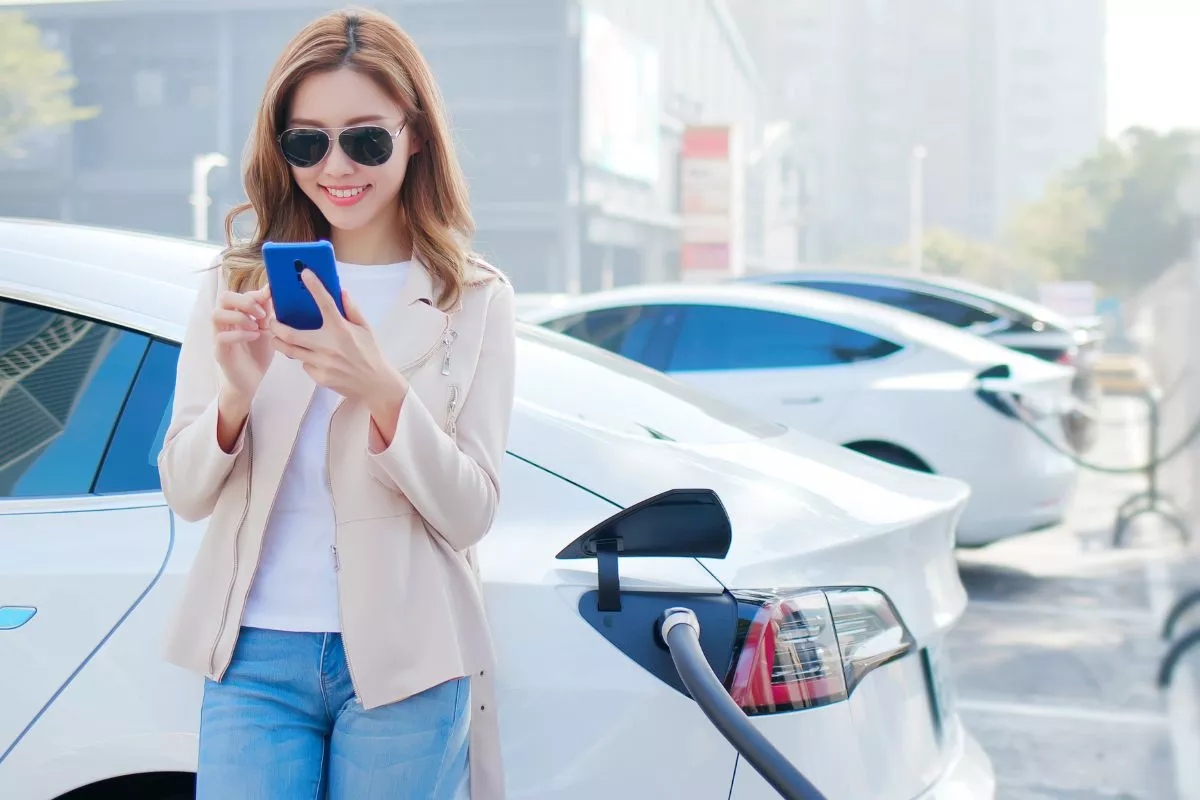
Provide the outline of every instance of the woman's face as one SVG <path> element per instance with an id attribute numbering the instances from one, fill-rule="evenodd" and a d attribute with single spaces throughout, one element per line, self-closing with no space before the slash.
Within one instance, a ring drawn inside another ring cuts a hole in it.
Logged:
<path id="1" fill-rule="evenodd" d="M 384 163 L 374 166 L 365 166 L 349 157 L 338 141 L 338 129 L 362 125 L 378 126 L 394 134 L 405 122 L 404 110 L 371 79 L 349 68 L 309 76 L 296 88 L 285 129 L 308 128 L 326 129 L 333 143 L 320 163 L 307 167 L 290 166 L 295 182 L 320 210 L 333 229 L 344 231 L 361 229 L 386 215 L 393 218 L 399 207 L 399 192 L 405 177 L 409 158 L 420 149 L 407 127 L 392 140 L 392 154 Z"/>

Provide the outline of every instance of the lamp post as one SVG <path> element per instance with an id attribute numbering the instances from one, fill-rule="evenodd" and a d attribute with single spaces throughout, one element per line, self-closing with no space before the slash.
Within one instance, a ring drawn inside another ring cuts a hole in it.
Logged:
<path id="1" fill-rule="evenodd" d="M 208 240 L 208 209 L 211 204 L 211 199 L 208 194 L 208 174 L 212 169 L 228 166 L 228 159 L 221 153 L 206 153 L 194 157 L 192 172 L 192 192 L 190 198 L 190 202 L 193 208 L 193 237 L 199 240 Z"/>
<path id="2" fill-rule="evenodd" d="M 927 153 L 925 146 L 917 145 L 912 150 L 910 161 L 909 258 L 911 271 L 920 273 L 923 268 L 924 199 L 924 166 Z"/>

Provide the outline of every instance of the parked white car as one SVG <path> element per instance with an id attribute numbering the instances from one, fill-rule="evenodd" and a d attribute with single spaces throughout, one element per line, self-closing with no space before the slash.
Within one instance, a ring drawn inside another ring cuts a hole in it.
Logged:
<path id="1" fill-rule="evenodd" d="M 918 315 L 827 292 L 733 284 L 709 285 L 674 284 L 630 287 L 585 295 L 523 313 L 523 318 L 619 353 L 776 421 L 897 465 L 965 480 L 972 488 L 972 498 L 958 531 L 959 545 L 976 546 L 1055 524 L 1064 517 L 1079 471 L 1074 461 L 1046 443 L 1015 414 L 1023 414 L 1059 447 L 1066 448 L 1066 416 L 1075 403 L 1070 391 L 1074 370 L 1031 357 Z"/>
<path id="2" fill-rule="evenodd" d="M 1096 436 L 1095 423 L 1087 415 L 1098 398 L 1093 372 L 1102 337 L 1098 318 L 1070 319 L 1039 303 L 989 286 L 950 276 L 884 271 L 847 269 L 830 271 L 815 270 L 784 273 L 761 273 L 739 279 L 744 282 L 809 288 L 865 299 L 913 312 L 988 338 L 997 343 L 1044 360 L 1075 367 L 1074 391 L 1081 403 L 1075 439 L 1080 448 L 1090 447 Z"/>
<path id="3" fill-rule="evenodd" d="M 631 361 L 543 329 L 521 325 L 518 353 L 518 399 L 503 476 L 502 510 L 479 552 L 487 605 L 497 639 L 500 718 L 510 797 L 527 799 L 692 798 L 759 800 L 777 796 L 721 737 L 685 693 L 654 633 L 656 617 L 669 606 L 690 606 L 700 614 L 703 643 L 716 671 L 763 732 L 830 798 L 992 798 L 991 764 L 956 715 L 942 644 L 966 603 L 953 555 L 953 530 L 969 495 L 962 483 L 901 470 L 748 416 Z M 204 529 L 174 516 L 165 505 L 154 466 L 168 412 L 177 348 L 193 298 L 196 270 L 208 264 L 214 248 L 196 243 L 56 224 L 0 221 L 0 667 L 0 795 L 6 800 L 51 800 L 84 786 L 71 800 L 191 798 L 201 680 L 160 660 L 160 639 Z M 619 562 L 622 611 L 598 612 L 598 565 L 593 558 L 571 558 L 620 510 L 675 489 L 714 490 L 728 515 L 724 558 L 706 532 L 661 503 L 655 524 L 615 530 L 629 545 Z"/>

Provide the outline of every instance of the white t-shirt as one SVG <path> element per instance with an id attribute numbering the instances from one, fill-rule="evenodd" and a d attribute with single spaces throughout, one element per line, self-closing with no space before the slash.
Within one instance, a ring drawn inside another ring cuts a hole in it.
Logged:
<path id="1" fill-rule="evenodd" d="M 276 630 L 308 632 L 340 632 L 336 571 L 333 552 L 335 521 L 326 468 L 326 448 L 330 418 L 340 398 L 333 390 L 318 386 L 300 428 L 292 455 L 283 475 L 267 526 L 258 568 L 242 620 L 244 626 Z M 349 293 L 369 324 L 378 326 L 403 285 L 412 262 L 383 265 L 354 265 L 338 262 L 338 273 L 342 287 Z"/>

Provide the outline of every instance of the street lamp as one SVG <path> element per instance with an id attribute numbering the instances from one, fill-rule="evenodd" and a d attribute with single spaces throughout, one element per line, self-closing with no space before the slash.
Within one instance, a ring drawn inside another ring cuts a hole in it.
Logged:
<path id="1" fill-rule="evenodd" d="M 228 159 L 221 153 L 206 153 L 194 157 L 192 172 L 192 192 L 190 198 L 190 202 L 193 208 L 193 237 L 200 240 L 208 240 L 208 209 L 211 204 L 207 186 L 208 174 L 212 169 L 228 166 Z"/>
<path id="2" fill-rule="evenodd" d="M 909 246 L 910 268 L 915 272 L 921 272 L 923 268 L 924 192 L 924 164 L 927 154 L 925 146 L 917 145 L 912 150 L 910 162 L 910 219 Z"/>

